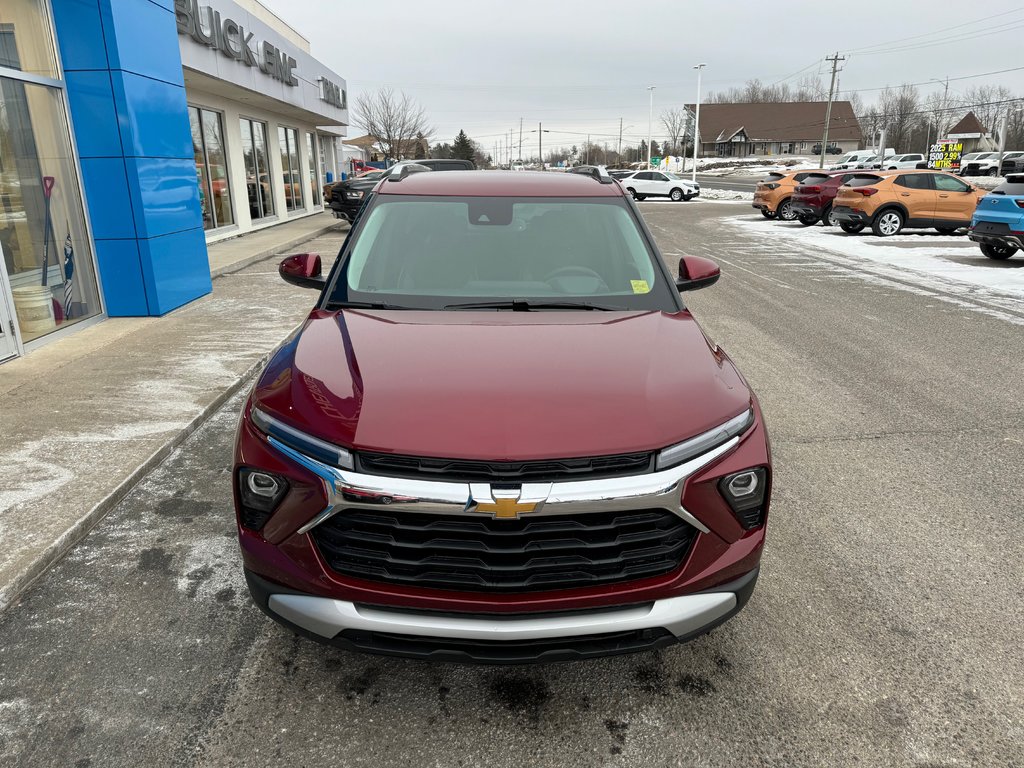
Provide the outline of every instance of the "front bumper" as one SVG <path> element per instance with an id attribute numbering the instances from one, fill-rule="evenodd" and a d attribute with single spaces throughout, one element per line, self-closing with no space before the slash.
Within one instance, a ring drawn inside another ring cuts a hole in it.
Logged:
<path id="1" fill-rule="evenodd" d="M 304 594 L 276 584 L 245 570 L 246 580 L 255 603 L 271 618 L 314 640 L 352 650 L 435 661 L 509 664 L 572 660 L 649 650 L 693 639 L 730 619 L 748 603 L 760 571 L 756 568 L 740 578 L 704 592 L 592 611 L 570 611 L 513 615 L 454 615 L 449 613 L 405 611 Z"/>

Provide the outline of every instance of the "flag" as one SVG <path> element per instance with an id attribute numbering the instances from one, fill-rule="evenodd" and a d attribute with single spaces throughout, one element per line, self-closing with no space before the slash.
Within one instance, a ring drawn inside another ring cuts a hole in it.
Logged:
<path id="1" fill-rule="evenodd" d="M 70 319 L 71 315 L 71 306 L 73 298 L 73 294 L 74 254 L 70 230 L 68 230 L 64 246 L 64 315 L 65 319 Z"/>

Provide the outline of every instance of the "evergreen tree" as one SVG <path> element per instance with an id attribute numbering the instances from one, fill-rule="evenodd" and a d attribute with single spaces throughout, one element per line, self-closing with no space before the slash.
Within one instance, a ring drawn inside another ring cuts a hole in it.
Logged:
<path id="1" fill-rule="evenodd" d="M 473 143 L 465 133 L 464 130 L 460 130 L 453 143 L 452 148 L 452 156 L 457 159 L 474 160 L 475 148 Z"/>

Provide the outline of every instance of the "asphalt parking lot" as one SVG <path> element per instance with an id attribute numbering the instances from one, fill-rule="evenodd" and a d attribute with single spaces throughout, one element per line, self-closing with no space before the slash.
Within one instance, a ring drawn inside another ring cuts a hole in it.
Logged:
<path id="1" fill-rule="evenodd" d="M 760 396 L 773 441 L 776 483 L 761 580 L 748 607 L 732 621 L 692 643 L 657 653 L 546 666 L 478 667 L 435 665 L 349 654 L 294 637 L 250 606 L 238 562 L 230 500 L 230 451 L 240 398 L 235 397 L 106 517 L 87 538 L 0 617 L 0 764 L 15 766 L 739 766 L 1018 766 L 1024 763 L 1024 607 L 1024 493 L 1019 478 L 1024 459 L 1024 405 L 1017 390 L 1024 375 L 1024 335 L 1011 310 L 997 317 L 967 296 L 947 298 L 871 274 L 822 254 L 769 242 L 771 224 L 732 228 L 729 216 L 757 221 L 744 204 L 641 205 L 668 261 L 686 252 L 721 260 L 720 284 L 686 298 L 708 335 L 730 353 Z M 236 274 L 254 287 L 277 278 L 264 262 Z"/>

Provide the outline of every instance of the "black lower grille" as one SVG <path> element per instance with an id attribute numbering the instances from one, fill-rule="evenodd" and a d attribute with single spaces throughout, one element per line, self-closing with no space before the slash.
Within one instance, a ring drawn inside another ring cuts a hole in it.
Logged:
<path id="1" fill-rule="evenodd" d="M 648 452 L 592 457 L 503 462 L 459 459 L 444 459 L 360 452 L 357 456 L 358 470 L 370 474 L 450 481 L 519 482 L 535 480 L 548 481 L 580 480 L 638 474 L 652 471 L 652 454 Z"/>
<path id="2" fill-rule="evenodd" d="M 499 520 L 484 516 L 445 516 L 378 510 L 345 510 L 312 530 L 313 539 L 330 567 L 339 574 L 386 583 L 452 590 L 481 591 L 532 591 L 561 589 L 632 580 L 664 574 L 680 566 L 689 551 L 697 530 L 668 510 L 648 510 Z"/>
<path id="3" fill-rule="evenodd" d="M 663 627 L 641 630 L 576 637 L 563 637 L 526 641 L 491 641 L 425 637 L 350 630 L 344 630 L 333 641 L 363 652 L 442 662 L 467 662 L 491 664 L 510 664 L 576 660 L 650 650 L 677 643 L 677 638 Z"/>

